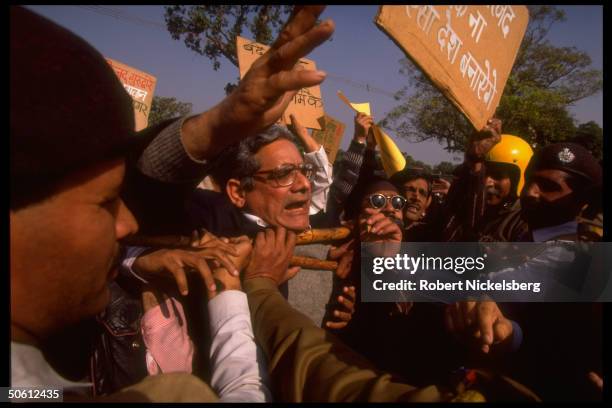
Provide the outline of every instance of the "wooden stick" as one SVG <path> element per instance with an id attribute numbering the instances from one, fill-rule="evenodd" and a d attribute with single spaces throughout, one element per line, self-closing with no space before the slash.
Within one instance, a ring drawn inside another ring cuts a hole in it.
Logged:
<path id="1" fill-rule="evenodd" d="M 337 227 L 339 228 L 319 229 L 312 229 L 305 231 L 297 236 L 296 244 L 300 245 L 316 243 L 328 241 L 334 241 L 343 239 L 349 236 L 351 229 L 344 227 Z"/>
<path id="2" fill-rule="evenodd" d="M 132 246 L 160 247 L 166 248 L 181 248 L 190 247 L 191 240 L 189 236 L 173 235 L 150 236 L 137 234 L 125 237 L 121 241 L 122 244 Z M 297 236 L 296 244 L 301 245 L 339 240 L 346 238 L 351 233 L 350 229 L 342 226 L 337 228 L 321 229 L 313 229 L 305 231 Z"/>
<path id="3" fill-rule="evenodd" d="M 121 242 L 126 245 L 169 248 L 181 248 L 190 247 L 189 242 L 189 237 L 177 235 L 156 236 L 135 235 L 124 238 Z M 299 266 L 308 269 L 333 271 L 337 269 L 339 263 L 332 261 L 322 260 L 315 258 L 300 256 L 293 256 L 290 262 L 290 266 Z M 334 231 L 339 229 L 319 230 L 311 230 L 306 232 L 310 233 L 302 239 L 302 244 L 329 240 L 331 235 L 339 236 L 343 238 L 346 231 Z M 342 228 L 349 232 L 351 231 L 346 228 Z"/>
<path id="4" fill-rule="evenodd" d="M 338 266 L 338 262 L 332 261 L 320 260 L 320 259 L 301 256 L 293 256 L 290 261 L 290 266 L 299 266 L 306 269 L 324 270 L 328 270 L 332 271 L 336 270 Z"/>

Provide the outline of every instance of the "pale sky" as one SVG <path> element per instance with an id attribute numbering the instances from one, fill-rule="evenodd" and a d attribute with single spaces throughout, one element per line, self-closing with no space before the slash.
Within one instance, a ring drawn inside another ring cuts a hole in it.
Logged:
<path id="1" fill-rule="evenodd" d="M 165 28 L 163 6 L 106 6 L 95 8 L 84 6 L 59 6 L 37 5 L 28 7 L 74 32 L 89 42 L 104 55 L 151 74 L 157 77 L 156 95 L 174 97 L 193 104 L 194 113 L 204 111 L 224 98 L 224 85 L 229 82 L 236 82 L 239 70 L 226 60 L 221 59 L 221 70 L 213 71 L 210 61 L 186 48 L 182 41 L 174 41 Z M 313 51 L 308 57 L 316 62 L 318 67 L 330 74 L 321 87 L 327 113 L 348 125 L 341 146 L 347 148 L 353 132 L 353 114 L 336 96 L 336 91 L 341 90 L 353 101 L 370 102 L 376 121 L 381 119 L 398 103 L 390 96 L 406 83 L 406 78 L 399 73 L 399 61 L 405 55 L 373 22 L 379 6 L 334 5 L 327 8 L 321 19 L 332 18 L 337 26 L 332 39 Z M 559 46 L 573 46 L 587 53 L 592 59 L 594 68 L 603 69 L 603 6 L 559 6 L 566 11 L 567 21 L 553 26 L 548 37 L 553 44 Z M 435 164 L 443 160 L 452 161 L 462 160 L 458 154 L 449 154 L 436 142 L 411 143 L 404 139 L 395 138 L 401 150 L 424 162 Z M 601 92 L 578 103 L 570 109 L 578 124 L 593 120 L 603 127 L 603 94 Z M 367 84 L 373 91 L 364 89 Z"/>

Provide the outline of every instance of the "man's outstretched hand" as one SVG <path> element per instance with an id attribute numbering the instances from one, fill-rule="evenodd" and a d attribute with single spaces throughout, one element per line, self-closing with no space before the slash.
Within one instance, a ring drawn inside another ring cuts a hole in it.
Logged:
<path id="1" fill-rule="evenodd" d="M 453 304 L 447 306 L 445 313 L 445 323 L 446 327 L 450 332 L 459 337 L 477 344 L 483 353 L 488 353 L 493 345 L 494 345 L 512 340 L 513 327 L 509 319 L 506 318 L 495 302 L 489 301 L 483 301 L 479 302 L 471 301 L 466 301 Z"/>
<path id="2" fill-rule="evenodd" d="M 324 71 L 317 71 L 294 69 L 299 60 L 308 54 L 315 48 L 330 38 L 334 31 L 334 24 L 330 19 L 316 25 L 317 18 L 324 11 L 325 6 L 296 6 L 292 14 L 276 40 L 267 52 L 254 62 L 250 69 L 233 92 L 212 109 L 188 120 L 184 124 L 182 134 L 184 146 L 191 156 L 200 160 L 213 158 L 226 147 L 244 138 L 258 133 L 278 121 L 296 92 L 300 89 L 320 84 L 325 78 Z"/>

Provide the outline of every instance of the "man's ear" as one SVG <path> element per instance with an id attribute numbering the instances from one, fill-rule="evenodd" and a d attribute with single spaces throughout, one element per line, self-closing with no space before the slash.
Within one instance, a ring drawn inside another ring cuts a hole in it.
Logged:
<path id="1" fill-rule="evenodd" d="M 245 206 L 246 202 L 245 192 L 241 185 L 240 181 L 236 179 L 229 179 L 226 185 L 226 193 L 232 204 L 239 208 L 243 208 Z"/>

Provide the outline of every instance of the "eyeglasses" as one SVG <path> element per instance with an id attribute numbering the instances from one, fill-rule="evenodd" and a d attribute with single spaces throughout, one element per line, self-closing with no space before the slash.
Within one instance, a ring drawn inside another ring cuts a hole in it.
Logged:
<path id="1" fill-rule="evenodd" d="M 387 204 L 390 199 L 392 207 L 396 210 L 401 210 L 405 205 L 407 201 L 404 197 L 398 195 L 392 196 L 386 196 L 382 194 L 374 194 L 369 196 L 369 201 L 372 207 L 376 209 L 384 208 Z"/>
<path id="2" fill-rule="evenodd" d="M 315 166 L 310 163 L 303 163 L 298 165 L 292 164 L 287 164 L 271 170 L 259 171 L 253 174 L 253 178 L 271 182 L 274 187 L 286 187 L 294 184 L 298 171 L 306 178 L 310 181 L 312 181 L 315 171 Z M 267 174 L 267 177 L 256 176 L 259 174 Z"/>

